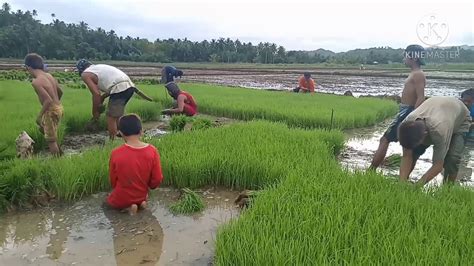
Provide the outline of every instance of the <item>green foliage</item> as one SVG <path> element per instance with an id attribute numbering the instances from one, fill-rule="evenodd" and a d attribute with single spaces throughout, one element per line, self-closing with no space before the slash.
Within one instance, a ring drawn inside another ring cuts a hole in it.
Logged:
<path id="1" fill-rule="evenodd" d="M 307 95 L 291 93 L 262 91 L 200 84 L 179 84 L 182 89 L 190 92 L 197 101 L 199 112 L 213 115 L 233 118 L 243 120 L 261 119 L 285 123 L 291 126 L 305 128 L 330 128 L 332 111 L 334 109 L 334 117 L 332 127 L 342 129 L 369 126 L 381 121 L 395 114 L 398 108 L 395 102 L 370 98 L 356 98 L 325 94 Z M 169 104 L 169 99 L 163 94 L 156 94 L 159 101 L 164 105 Z M 154 87 L 148 86 L 142 87 L 151 92 Z"/>
<path id="2" fill-rule="evenodd" d="M 384 165 L 390 167 L 400 167 L 401 161 L 402 156 L 399 154 L 393 154 L 384 159 Z"/>
<path id="3" fill-rule="evenodd" d="M 164 184 L 181 188 L 188 187 L 194 189 L 207 185 L 222 186 L 239 189 L 256 189 L 276 183 L 301 164 L 317 165 L 318 161 L 313 161 L 312 157 L 326 156 L 330 157 L 339 152 L 343 147 L 343 134 L 338 131 L 290 129 L 285 124 L 259 121 L 244 123 L 237 123 L 223 128 L 211 128 L 207 130 L 189 131 L 168 135 L 151 143 L 155 143 L 161 154 L 163 173 L 165 177 Z"/>
<path id="4" fill-rule="evenodd" d="M 196 118 L 193 122 L 191 130 L 198 130 L 207 129 L 213 127 L 213 125 L 212 121 L 206 118 Z"/>
<path id="5" fill-rule="evenodd" d="M 201 197 L 195 192 L 187 188 L 183 188 L 185 189 L 182 189 L 182 194 L 180 200 L 169 207 L 170 211 L 174 214 L 190 214 L 202 211 L 205 207 L 205 205 Z"/>
<path id="6" fill-rule="evenodd" d="M 13 70 L 10 70 L 6 71 L 0 71 L 0 81 L 5 80 L 12 80 L 27 81 L 31 79 L 29 75 L 26 71 Z"/>
<path id="7" fill-rule="evenodd" d="M 0 177 L 0 189 L 1 201 L 7 200 L 12 205 L 22 207 L 31 202 L 32 198 L 38 195 L 44 190 L 45 186 L 44 184 L 48 182 L 44 175 L 43 169 L 36 162 L 30 161 L 25 161 L 24 163 L 16 165 L 3 173 Z M 5 208 L 5 204 L 1 204 Z"/>
<path id="8" fill-rule="evenodd" d="M 183 131 L 186 125 L 186 123 L 190 122 L 190 120 L 187 116 L 183 115 L 175 115 L 171 118 L 170 123 L 170 127 L 173 132 L 176 132 Z"/>
<path id="9" fill-rule="evenodd" d="M 279 186 L 263 191 L 252 203 L 252 207 L 243 213 L 240 217 L 221 227 L 217 234 L 216 265 L 330 265 L 348 264 L 361 265 L 384 264 L 382 265 L 424 265 L 433 264 L 450 265 L 454 264 L 467 265 L 474 260 L 472 217 L 474 213 L 474 197 L 471 191 L 458 187 L 444 187 L 431 193 L 427 193 L 408 184 L 391 181 L 371 173 L 351 175 L 335 168 L 321 168 L 311 173 L 308 169 L 294 172 Z"/>

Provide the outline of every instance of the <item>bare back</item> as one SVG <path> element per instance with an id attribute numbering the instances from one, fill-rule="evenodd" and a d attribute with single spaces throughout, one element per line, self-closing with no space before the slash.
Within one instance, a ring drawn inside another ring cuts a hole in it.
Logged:
<path id="1" fill-rule="evenodd" d="M 43 105 L 45 101 L 49 99 L 55 104 L 59 104 L 61 96 L 60 95 L 61 91 L 58 83 L 54 77 L 48 73 L 43 73 L 37 76 L 32 82 L 33 87 L 34 87 L 39 99 L 40 103 Z"/>
<path id="2" fill-rule="evenodd" d="M 404 104 L 415 107 L 417 107 L 423 102 L 424 98 L 424 91 L 426 83 L 426 79 L 424 74 L 421 69 L 413 70 L 405 81 L 404 87 L 401 98 L 401 103 Z"/>

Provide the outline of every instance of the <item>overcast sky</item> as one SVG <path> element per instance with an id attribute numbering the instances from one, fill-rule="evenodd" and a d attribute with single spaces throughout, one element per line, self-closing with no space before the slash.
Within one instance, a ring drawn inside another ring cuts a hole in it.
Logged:
<path id="1" fill-rule="evenodd" d="M 474 1 L 461 1 L 457 3 L 431 0 L 414 3 L 407 1 L 374 1 L 370 2 L 348 1 L 316 1 L 242 0 L 238 1 L 228 0 L 208 0 L 204 1 L 194 0 L 75 0 L 71 1 L 53 0 L 8 0 L 13 9 L 31 10 L 36 9 L 41 20 L 45 23 L 51 22 L 51 13 L 56 13 L 56 17 L 67 22 L 85 21 L 93 28 L 101 27 L 107 30 L 114 29 L 118 35 L 147 38 L 152 41 L 158 38 L 187 38 L 194 41 L 224 37 L 257 43 L 261 41 L 273 42 L 284 46 L 289 50 L 312 50 L 323 48 L 338 52 L 358 48 L 367 48 L 377 46 L 405 47 L 407 44 L 416 43 L 422 44 L 418 38 L 417 27 L 421 21 L 425 21 L 428 14 L 435 14 L 436 22 L 447 22 L 449 33 L 442 46 L 460 45 L 465 44 L 474 45 Z"/>

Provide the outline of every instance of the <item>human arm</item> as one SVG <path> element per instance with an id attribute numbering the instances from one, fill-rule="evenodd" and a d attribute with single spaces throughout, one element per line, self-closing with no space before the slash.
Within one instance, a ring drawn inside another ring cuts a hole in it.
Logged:
<path id="1" fill-rule="evenodd" d="M 414 85 L 417 99 L 415 104 L 415 108 L 416 108 L 422 104 L 425 99 L 425 95 L 424 90 L 425 92 L 425 86 L 426 82 L 425 75 L 421 72 L 414 75 Z"/>
<path id="2" fill-rule="evenodd" d="M 32 85 L 42 105 L 42 107 L 36 119 L 37 126 L 41 126 L 41 121 L 42 117 L 46 111 L 47 110 L 48 110 L 53 102 L 52 98 L 50 96 L 44 88 L 39 82 L 35 80 L 35 81 L 32 82 Z"/>
<path id="3" fill-rule="evenodd" d="M 154 189 L 158 187 L 161 183 L 163 179 L 162 171 L 161 167 L 161 163 L 159 154 L 155 149 L 155 157 L 153 166 L 150 180 L 148 186 L 150 187 L 148 188 Z"/>
<path id="4" fill-rule="evenodd" d="M 63 92 L 60 86 L 59 85 L 59 84 L 56 80 L 56 85 L 58 98 L 60 101 L 63 95 Z"/>
<path id="5" fill-rule="evenodd" d="M 109 161 L 109 175 L 110 183 L 112 188 L 115 188 L 117 183 L 118 177 L 116 173 L 114 164 L 113 159 L 114 158 L 113 154 L 112 154 Z"/>
<path id="6" fill-rule="evenodd" d="M 170 114 L 168 115 L 174 114 L 178 114 L 183 112 L 184 110 L 186 96 L 182 95 L 179 95 L 177 99 L 177 108 L 167 109 L 166 109 L 161 112 L 164 114 Z"/>
<path id="7" fill-rule="evenodd" d="M 92 95 L 92 111 L 93 119 L 98 120 L 100 116 L 100 106 L 102 105 L 103 99 L 102 99 L 98 85 L 97 77 L 92 73 L 84 72 L 81 76 L 82 79 L 85 83 L 89 89 Z"/>
<path id="8" fill-rule="evenodd" d="M 433 162 L 432 166 L 428 169 L 428 170 L 417 182 L 417 184 L 423 185 L 429 182 L 430 181 L 439 174 L 440 174 L 443 169 L 444 163 L 443 159 L 439 161 Z"/>
<path id="9" fill-rule="evenodd" d="M 413 169 L 413 150 L 403 148 L 403 153 L 401 161 L 399 177 L 400 179 L 400 181 L 407 181 L 409 176 L 411 173 Z"/>

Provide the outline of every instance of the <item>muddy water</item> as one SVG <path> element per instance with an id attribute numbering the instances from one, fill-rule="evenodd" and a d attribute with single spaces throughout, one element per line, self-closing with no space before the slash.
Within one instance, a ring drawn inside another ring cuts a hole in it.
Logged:
<path id="1" fill-rule="evenodd" d="M 345 148 L 339 158 L 341 165 L 349 169 L 358 169 L 363 170 L 369 167 L 373 156 L 378 147 L 379 141 L 391 121 L 387 121 L 376 126 L 362 129 L 358 129 L 346 131 L 346 141 Z M 474 176 L 473 172 L 474 166 L 474 141 L 467 141 L 458 177 L 463 185 L 474 187 Z M 431 159 L 433 151 L 431 146 L 419 159 L 410 177 L 411 180 L 418 180 L 431 166 Z M 398 176 L 399 172 L 399 167 L 390 167 L 382 165 L 379 169 L 384 173 L 391 176 Z M 394 154 L 402 154 L 402 147 L 397 143 L 391 143 L 387 152 L 387 156 Z M 442 184 L 443 177 L 440 173 L 431 183 L 437 185 Z"/>
<path id="2" fill-rule="evenodd" d="M 327 75 L 315 75 L 313 77 L 320 86 L 318 91 L 330 93 L 341 94 L 349 90 L 357 97 L 361 95 L 399 95 L 401 93 L 405 79 L 404 77 L 384 77 Z M 216 84 L 258 89 L 287 90 L 296 87 L 299 74 L 261 74 L 259 75 L 225 75 L 203 76 L 184 76 L 182 81 L 212 83 Z M 426 87 L 426 96 L 458 96 L 464 90 L 472 88 L 472 81 L 466 80 L 454 80 L 428 79 Z"/>
<path id="3" fill-rule="evenodd" d="M 149 208 L 132 217 L 127 214 L 105 209 L 101 204 L 107 194 L 101 193 L 69 206 L 47 208 L 26 213 L 8 214 L 0 218 L 0 265 L 176 265 L 206 265 L 212 262 L 215 235 L 217 226 L 239 215 L 232 202 L 238 193 L 213 189 L 201 192 L 207 204 L 206 210 L 194 216 L 175 216 L 168 211 L 168 205 L 179 197 L 179 191 L 172 189 L 162 188 L 151 195 Z"/>

